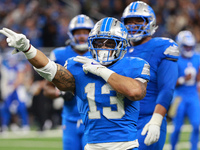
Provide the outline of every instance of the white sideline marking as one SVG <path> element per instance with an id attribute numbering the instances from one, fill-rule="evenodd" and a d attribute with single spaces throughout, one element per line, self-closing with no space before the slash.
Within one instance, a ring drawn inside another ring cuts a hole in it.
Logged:
<path id="1" fill-rule="evenodd" d="M 29 131 L 26 133 L 25 131 L 24 133 L 21 131 L 10 132 L 10 131 L 3 134 L 0 134 L 0 139 L 11 139 L 28 138 L 42 138 L 47 137 L 45 138 L 58 137 L 62 138 L 62 129 L 57 129 L 53 130 L 47 130 L 42 132 L 34 131 Z M 177 150 L 186 149 L 190 149 L 191 146 L 189 141 L 187 142 L 179 142 L 177 145 Z M 181 131 L 182 132 L 191 132 L 192 128 L 191 125 L 183 125 Z M 37 140 L 36 145 L 34 142 L 34 146 L 42 147 L 46 145 L 45 141 L 40 142 L 38 141 Z M 173 130 L 173 125 L 168 125 L 167 128 L 167 133 L 171 133 Z M 163 150 L 171 150 L 171 145 L 169 144 L 165 144 Z M 47 144 L 51 147 L 55 147 L 52 145 L 57 145 L 55 144 L 60 142 L 52 142 L 54 141 L 50 142 Z M 28 142 L 29 141 L 23 140 L 23 141 L 27 141 L 23 143 L 29 143 L 25 145 L 22 146 L 25 147 L 31 147 L 31 143 Z M 12 143 L 12 145 L 9 144 L 9 146 L 15 147 L 13 146 L 18 146 L 18 144 L 16 143 Z M 7 145 L 2 143 L 3 145 L 0 144 L 0 146 L 5 146 Z M 200 141 L 198 144 L 198 148 L 200 148 Z"/>
<path id="2" fill-rule="evenodd" d="M 179 142 L 176 147 L 176 150 L 188 149 L 188 150 L 192 147 L 191 146 L 190 142 Z M 171 150 L 171 145 L 169 144 L 165 144 L 163 150 Z M 198 147 L 200 150 L 200 142 L 198 142 Z"/>
<path id="3" fill-rule="evenodd" d="M 13 132 L 9 131 L 4 133 L 0 133 L 0 139 L 12 139 L 27 138 L 40 138 L 40 137 L 42 138 L 47 137 L 45 138 L 58 137 L 62 137 L 62 130 L 60 129 L 57 129 L 53 130 L 47 130 L 42 132 L 36 131 L 25 131 L 27 132 L 19 131 L 15 131 Z"/>
<path id="4" fill-rule="evenodd" d="M 187 124 L 189 125 L 183 125 L 181 129 L 181 132 L 191 132 L 192 129 L 191 125 Z M 174 126 L 172 125 L 167 125 L 167 133 L 172 133 L 172 132 L 174 128 Z"/>
<path id="5" fill-rule="evenodd" d="M 16 147 L 20 148 L 18 147 L 25 148 L 34 148 L 32 147 L 37 148 L 62 148 L 62 141 L 59 142 L 58 140 L 58 142 L 54 141 L 33 141 L 25 140 L 22 140 L 18 141 L 12 141 L 12 143 L 8 142 L 0 142 L 0 148 L 3 147 L 7 147 L 12 148 Z"/>

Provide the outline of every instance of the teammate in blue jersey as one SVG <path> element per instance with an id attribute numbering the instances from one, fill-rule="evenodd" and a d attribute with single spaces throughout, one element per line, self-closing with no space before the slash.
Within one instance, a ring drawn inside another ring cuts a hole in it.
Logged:
<path id="1" fill-rule="evenodd" d="M 127 52 L 126 57 L 139 57 L 147 61 L 150 65 L 150 81 L 147 87 L 147 93 L 144 99 L 140 100 L 140 110 L 138 126 L 137 125 L 138 133 L 137 137 L 140 145 L 139 150 L 162 150 L 165 142 L 166 136 L 166 113 L 168 109 L 172 99 L 175 86 L 178 75 L 178 69 L 177 62 L 179 51 L 176 43 L 172 39 L 164 38 L 160 37 L 152 38 L 152 36 L 155 32 L 157 28 L 156 23 L 156 17 L 154 12 L 152 8 L 145 3 L 141 1 L 137 1 L 129 4 L 125 9 L 123 13 L 122 20 L 128 30 L 128 38 L 131 46 L 129 46 Z"/>
<path id="2" fill-rule="evenodd" d="M 46 79 L 53 82 L 60 90 L 73 92 L 76 95 L 77 99 L 78 110 L 85 126 L 85 138 L 87 143 L 84 150 L 101 150 L 105 149 L 112 150 L 124 150 L 126 149 L 133 150 L 138 150 L 137 132 L 136 128 L 139 114 L 139 100 L 145 97 L 147 83 L 150 77 L 149 74 L 149 64 L 142 59 L 133 57 L 124 57 L 127 45 L 127 30 L 121 22 L 114 18 L 108 17 L 97 22 L 91 31 L 88 38 L 89 48 L 92 54 L 92 57 L 88 57 L 78 56 L 74 58 L 70 58 L 65 65 L 66 68 L 51 61 L 40 51 L 35 49 L 29 42 L 25 35 L 16 33 L 9 29 L 3 28 L 0 32 L 9 38 L 7 38 L 8 45 L 17 49 L 12 52 L 23 51 L 29 61 L 37 72 Z"/>
<path id="3" fill-rule="evenodd" d="M 175 150 L 175 147 L 179 139 L 179 134 L 182 126 L 184 122 L 184 118 L 187 116 L 192 126 L 192 130 L 190 142 L 191 142 L 191 150 L 197 150 L 198 148 L 199 135 L 200 115 L 200 108 L 197 84 L 200 80 L 200 55 L 195 53 L 195 46 L 196 44 L 195 39 L 193 35 L 190 31 L 186 30 L 178 33 L 177 38 L 177 43 L 179 46 L 180 52 L 181 54 L 178 61 L 178 78 L 174 94 L 174 103 L 177 99 L 179 101 L 178 106 L 173 119 L 174 131 L 172 132 L 170 141 L 172 146 L 172 150 Z"/>
<path id="4" fill-rule="evenodd" d="M 64 104 L 62 114 L 62 118 L 63 140 L 63 150 L 83 150 L 85 145 L 83 135 L 84 131 L 84 125 L 81 123 L 82 121 L 79 113 L 78 113 L 76 97 L 70 92 L 62 92 L 56 88 L 54 84 L 48 81 L 45 87 L 44 88 L 44 95 L 48 97 L 53 99 L 62 96 L 64 99 Z M 59 64 L 63 66 L 64 66 L 65 62 L 68 58 L 74 57 L 79 55 L 84 56 L 89 56 L 87 39 L 89 35 L 90 30 L 93 28 L 94 24 L 93 21 L 87 16 L 82 14 L 76 16 L 70 21 L 68 29 L 69 29 L 70 41 L 69 45 L 65 47 L 62 47 L 54 49 L 50 54 L 50 59 Z"/>

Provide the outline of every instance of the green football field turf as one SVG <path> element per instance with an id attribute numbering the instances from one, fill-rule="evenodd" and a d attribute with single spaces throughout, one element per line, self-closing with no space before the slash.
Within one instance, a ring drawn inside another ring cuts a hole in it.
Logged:
<path id="1" fill-rule="evenodd" d="M 61 129 L 56 129 L 58 130 L 53 130 L 45 131 L 44 133 L 40 133 L 35 131 L 31 131 L 28 133 L 24 133 L 19 131 L 17 132 L 9 132 L 2 135 L 1 133 L 0 138 L 0 150 L 62 150 L 62 133 Z M 191 130 L 191 126 L 188 125 L 183 127 L 183 130 L 180 136 L 180 140 L 178 145 L 177 150 L 188 150 L 190 149 L 190 145 L 189 140 Z M 166 143 L 163 150 L 170 150 L 169 137 L 171 130 L 172 132 L 172 127 L 169 127 L 167 136 Z"/>

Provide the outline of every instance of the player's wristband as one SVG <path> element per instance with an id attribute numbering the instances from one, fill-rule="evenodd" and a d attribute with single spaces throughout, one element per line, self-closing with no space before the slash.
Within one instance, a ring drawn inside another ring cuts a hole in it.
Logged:
<path id="1" fill-rule="evenodd" d="M 185 78 L 183 77 L 179 77 L 178 80 L 178 84 L 182 85 L 183 84 L 185 83 Z"/>
<path id="2" fill-rule="evenodd" d="M 107 81 L 113 72 L 114 74 L 115 72 L 105 67 L 103 67 L 103 69 L 102 67 L 100 71 L 100 75 L 107 83 Z"/>
<path id="3" fill-rule="evenodd" d="M 161 126 L 163 118 L 163 116 L 161 114 L 157 113 L 153 113 L 152 117 L 150 121 L 150 124 L 154 124 L 160 126 Z"/>
<path id="4" fill-rule="evenodd" d="M 37 53 L 37 49 L 30 44 L 30 46 L 28 50 L 24 51 L 23 51 L 27 59 L 31 59 L 35 57 Z"/>

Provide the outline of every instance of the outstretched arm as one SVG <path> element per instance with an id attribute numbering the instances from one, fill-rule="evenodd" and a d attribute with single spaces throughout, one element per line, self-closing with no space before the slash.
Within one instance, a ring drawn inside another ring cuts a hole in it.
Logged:
<path id="1" fill-rule="evenodd" d="M 35 70 L 43 77 L 48 80 L 53 82 L 60 90 L 65 91 L 70 91 L 74 92 L 75 86 L 75 81 L 73 75 L 66 69 L 63 66 L 56 64 L 52 61 L 48 59 L 45 54 L 35 48 L 31 45 L 29 40 L 27 39 L 25 35 L 16 33 L 13 31 L 9 29 L 5 28 L 3 28 L 0 32 L 6 36 L 7 36 L 7 42 L 10 47 L 14 47 L 15 49 L 13 52 L 13 54 L 18 52 L 21 51 L 24 53 L 29 62 L 33 65 Z"/>

